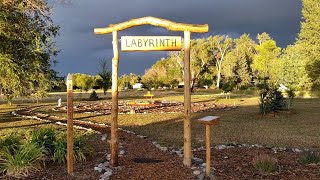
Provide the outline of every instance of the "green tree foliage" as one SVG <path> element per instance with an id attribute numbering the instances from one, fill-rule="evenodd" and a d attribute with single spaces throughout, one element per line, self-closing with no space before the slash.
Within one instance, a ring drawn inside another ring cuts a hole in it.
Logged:
<path id="1" fill-rule="evenodd" d="M 104 95 L 106 95 L 106 91 L 110 88 L 112 84 L 111 81 L 111 72 L 112 71 L 108 70 L 107 63 L 105 60 L 100 62 L 101 68 L 99 73 L 98 74 L 100 78 L 98 78 L 96 79 L 96 83 L 99 87 L 103 89 L 104 93 Z"/>
<path id="2" fill-rule="evenodd" d="M 57 55 L 57 50 L 53 41 L 53 38 L 58 34 L 58 26 L 54 25 L 50 17 L 50 9 L 45 0 L 24 1 L 0 0 L 0 63 L 1 67 L 0 72 L 0 87 L 5 96 L 6 100 L 10 103 L 14 97 L 22 95 L 33 95 L 37 97 L 41 97 L 51 88 L 53 80 L 54 73 L 51 69 L 52 59 L 51 57 Z"/>
<path id="3" fill-rule="evenodd" d="M 227 36 L 221 36 L 215 35 L 217 36 L 210 36 L 208 39 L 210 47 L 210 50 L 212 54 L 214 57 L 215 62 L 215 66 L 217 70 L 217 74 L 216 87 L 218 88 L 220 87 L 221 75 L 222 64 L 225 58 L 225 56 L 230 50 L 233 44 L 232 43 L 232 39 Z"/>
<path id="4" fill-rule="evenodd" d="M 292 46 L 292 45 L 287 47 L 284 51 L 283 55 L 281 56 L 281 60 L 283 63 L 282 71 L 282 75 L 279 78 L 280 83 L 283 84 L 293 90 L 305 90 L 310 89 L 311 85 L 311 81 L 305 68 L 306 66 L 306 61 L 303 60 L 304 56 L 301 52 L 302 47 L 300 45 L 296 45 Z"/>
<path id="5" fill-rule="evenodd" d="M 130 75 L 124 74 L 120 77 L 118 81 L 118 85 L 119 89 L 132 88 L 132 86 L 136 83 L 140 82 L 141 78 L 141 77 L 133 73 L 128 74 Z"/>
<path id="6" fill-rule="evenodd" d="M 281 52 L 281 48 L 277 47 L 276 43 L 273 39 L 266 38 L 268 36 L 263 36 L 265 38 L 260 38 L 262 37 L 263 33 L 262 35 L 258 34 L 257 38 L 259 41 L 259 45 L 255 45 L 256 54 L 254 55 L 252 67 L 253 73 L 256 79 L 261 81 L 262 80 L 268 79 L 269 80 L 271 84 L 275 85 L 280 82 L 279 81 L 279 77 L 281 76 L 281 72 L 283 65 L 283 63 L 279 58 Z"/>
<path id="7" fill-rule="evenodd" d="M 320 87 L 320 0 L 302 0 L 303 6 L 302 10 L 302 14 L 303 18 L 301 24 L 301 30 L 298 39 L 296 43 L 301 49 L 300 53 L 303 55 L 303 59 L 300 60 L 306 60 L 306 69 L 310 78 L 311 78 L 313 83 L 313 87 Z"/>
<path id="8" fill-rule="evenodd" d="M 191 83 L 191 90 L 192 92 L 196 84 L 200 85 L 204 84 L 205 85 L 210 85 L 206 79 L 210 76 L 209 75 L 208 73 L 212 73 L 213 55 L 211 52 L 210 45 L 208 39 L 201 38 L 203 39 L 199 39 L 191 40 L 190 61 Z M 168 58 L 172 59 L 178 66 L 174 66 L 173 68 L 176 67 L 181 70 L 179 74 L 182 76 L 176 80 L 182 81 L 184 74 L 184 52 L 182 51 L 176 52 L 178 51 L 174 52 L 170 52 Z M 177 68 L 172 71 L 174 72 L 179 73 L 178 72 Z"/>
<path id="9" fill-rule="evenodd" d="M 225 81 L 228 80 L 232 81 L 236 84 L 237 88 L 242 87 L 249 87 L 252 79 L 252 74 L 251 63 L 252 65 L 254 55 L 255 49 L 254 50 L 255 43 L 250 37 L 248 34 L 244 34 L 239 38 L 234 40 L 234 46 L 226 56 L 222 68 L 222 73 L 225 77 Z"/>
<path id="10" fill-rule="evenodd" d="M 155 63 L 150 69 L 146 70 L 145 74 L 142 76 L 141 80 L 147 87 L 148 88 L 157 88 L 160 86 L 169 86 L 173 87 L 178 85 L 179 81 L 181 81 L 181 72 L 179 68 L 179 65 L 174 62 L 176 61 L 170 58 L 165 59 L 163 58 Z"/>
<path id="11" fill-rule="evenodd" d="M 86 74 L 81 74 L 77 73 L 73 75 L 74 86 L 75 86 L 86 92 L 93 87 L 94 77 Z"/>

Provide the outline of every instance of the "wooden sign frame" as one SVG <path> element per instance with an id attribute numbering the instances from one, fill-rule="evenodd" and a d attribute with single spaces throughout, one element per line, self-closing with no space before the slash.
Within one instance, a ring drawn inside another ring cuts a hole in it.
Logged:
<path id="1" fill-rule="evenodd" d="M 118 146 L 119 142 L 118 131 L 118 64 L 119 59 L 118 36 L 118 31 L 124 30 L 133 27 L 143 25 L 151 25 L 165 28 L 170 31 L 179 31 L 184 32 L 184 157 L 183 161 L 184 165 L 191 166 L 192 164 L 191 160 L 192 156 L 191 147 L 191 101 L 190 78 L 190 40 L 191 32 L 200 33 L 207 33 L 209 28 L 207 23 L 203 25 L 195 24 L 190 24 L 178 23 L 174 22 L 164 19 L 149 16 L 141 18 L 133 19 L 128 21 L 117 24 L 111 24 L 107 27 L 103 28 L 95 28 L 94 30 L 95 34 L 107 34 L 112 33 L 113 37 L 113 52 L 114 56 L 112 59 L 112 96 L 111 129 L 111 156 L 110 163 L 113 167 L 118 165 L 118 153 L 119 151 Z"/>
<path id="2" fill-rule="evenodd" d="M 67 171 L 69 175 L 73 175 L 74 167 L 74 161 L 73 142 L 73 77 L 72 79 L 73 75 L 72 74 L 68 74 L 67 79 Z"/>

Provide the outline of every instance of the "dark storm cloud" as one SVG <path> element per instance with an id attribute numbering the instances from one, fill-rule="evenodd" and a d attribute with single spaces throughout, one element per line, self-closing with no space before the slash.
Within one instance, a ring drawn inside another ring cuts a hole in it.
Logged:
<path id="1" fill-rule="evenodd" d="M 179 22 L 199 24 L 209 24 L 209 33 L 203 34 L 193 34 L 192 38 L 206 37 L 210 35 L 221 34 L 226 34 L 232 37 L 237 37 L 244 33 L 250 33 L 253 39 L 258 33 L 265 32 L 269 33 L 277 42 L 280 46 L 284 47 L 288 44 L 293 43 L 296 36 L 299 31 L 301 4 L 300 0 L 197 0 L 153 0 L 74 0 L 69 6 L 56 6 L 54 10 L 54 20 L 61 25 L 61 35 L 56 39 L 61 52 L 57 58 L 59 62 L 55 68 L 64 75 L 70 72 L 76 72 L 92 74 L 96 74 L 98 70 L 99 59 L 105 58 L 109 60 L 109 64 L 111 64 L 112 54 L 112 35 L 94 35 L 93 29 L 99 27 L 104 27 L 108 25 L 122 22 L 133 18 L 137 18 L 147 16 L 153 16 Z M 143 74 L 145 69 L 150 67 L 155 61 L 166 55 L 166 52 L 159 52 L 137 53 L 138 52 L 126 53 L 120 52 L 120 63 L 119 70 L 120 74 L 134 72 L 134 73 Z M 184 35 L 180 32 L 169 32 L 162 28 L 150 26 L 142 26 L 140 27 L 135 27 L 119 33 L 119 38 L 123 35 Z"/>

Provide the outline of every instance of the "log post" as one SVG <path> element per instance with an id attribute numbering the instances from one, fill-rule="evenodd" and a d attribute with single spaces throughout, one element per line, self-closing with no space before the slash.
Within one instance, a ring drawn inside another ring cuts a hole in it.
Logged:
<path id="1" fill-rule="evenodd" d="M 72 74 L 68 74 L 67 79 L 67 169 L 68 175 L 73 175 L 74 168 L 74 164 L 73 139 L 73 91 Z"/>
<path id="2" fill-rule="evenodd" d="M 184 31 L 184 157 L 183 164 L 187 166 L 191 166 L 192 164 L 191 160 L 192 156 L 191 149 L 191 101 L 190 78 L 190 40 L 191 32 L 189 31 Z"/>
<path id="3" fill-rule="evenodd" d="M 211 130 L 211 126 L 217 125 L 219 123 L 220 119 L 220 117 L 218 116 L 207 116 L 197 120 L 200 122 L 200 123 L 205 125 L 206 127 L 206 176 L 209 177 L 210 177 L 211 163 Z"/>
<path id="4" fill-rule="evenodd" d="M 113 52 L 114 56 L 112 60 L 112 104 L 111 119 L 112 117 L 111 124 L 111 157 L 110 162 L 111 166 L 117 166 L 118 164 L 118 145 L 119 141 L 118 132 L 118 64 L 119 60 L 118 39 L 118 34 L 117 30 L 112 32 L 113 38 L 113 42 L 112 40 L 113 48 Z"/>
<path id="5" fill-rule="evenodd" d="M 211 138 L 211 126 L 209 125 L 205 125 L 206 127 L 206 176 L 208 177 L 210 176 L 211 160 L 211 142 L 210 144 Z"/>

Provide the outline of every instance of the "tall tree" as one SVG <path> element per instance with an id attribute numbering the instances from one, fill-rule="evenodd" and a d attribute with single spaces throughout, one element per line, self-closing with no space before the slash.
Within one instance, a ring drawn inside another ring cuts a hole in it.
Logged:
<path id="1" fill-rule="evenodd" d="M 51 68 L 52 62 L 52 57 L 56 55 L 58 51 L 55 46 L 53 39 L 58 33 L 58 27 L 52 22 L 50 9 L 45 0 L 22 1 L 6 0 L 0 0 L 0 7 L 0 62 L 1 66 L 0 75 L 0 84 L 1 90 L 4 94 L 6 99 L 10 104 L 14 97 L 22 95 L 26 95 L 43 96 L 52 86 L 52 80 L 55 74 Z M 5 79 L 12 80 L 8 82 L 4 82 Z"/>
<path id="2" fill-rule="evenodd" d="M 234 82 L 238 87 L 245 86 L 249 86 L 251 82 L 252 78 L 252 72 L 251 65 L 253 61 L 253 59 L 255 48 L 254 50 L 255 43 L 250 37 L 248 34 L 243 34 L 243 35 L 239 37 L 240 38 L 234 40 L 234 45 L 230 52 L 226 54 L 224 65 L 223 63 L 222 73 L 227 80 L 229 80 L 234 81 Z"/>
<path id="3" fill-rule="evenodd" d="M 111 87 L 111 71 L 108 69 L 107 62 L 106 60 L 101 60 L 100 63 L 101 70 L 100 68 L 98 75 L 101 77 L 98 80 L 97 78 L 97 83 L 99 87 L 103 89 L 104 93 L 104 95 L 106 95 L 106 91 Z"/>
<path id="4" fill-rule="evenodd" d="M 296 43 L 300 48 L 300 53 L 303 54 L 303 58 L 306 62 L 306 68 L 309 76 L 312 80 L 314 87 L 320 87 L 320 0 L 302 0 L 303 6 L 302 10 L 302 14 L 303 18 L 301 24 L 301 30 L 298 39 Z"/>
<path id="5" fill-rule="evenodd" d="M 225 58 L 225 56 L 231 48 L 232 46 L 232 39 L 227 36 L 221 36 L 215 35 L 217 36 L 210 36 L 208 39 L 210 45 L 210 49 L 213 56 L 214 56 L 216 69 L 217 69 L 217 76 L 216 87 L 218 88 L 220 87 L 221 75 L 222 64 Z"/>
<path id="6" fill-rule="evenodd" d="M 258 80 L 264 80 L 268 79 L 271 83 L 275 85 L 278 83 L 279 77 L 281 73 L 282 67 L 281 63 L 283 62 L 279 60 L 279 57 L 281 52 L 281 48 L 277 47 L 276 43 L 274 40 L 270 39 L 271 40 L 260 41 L 260 45 L 255 45 L 256 53 L 253 59 L 252 69 L 255 77 Z M 259 38 L 259 35 L 256 37 Z"/>
<path id="7" fill-rule="evenodd" d="M 306 66 L 306 61 L 303 60 L 304 56 L 301 52 L 303 47 L 299 45 L 290 45 L 285 49 L 283 54 L 280 59 L 283 61 L 282 73 L 283 73 L 279 78 L 280 82 L 291 89 L 296 90 L 305 90 L 310 89 L 311 85 L 311 81 L 305 68 Z"/>

